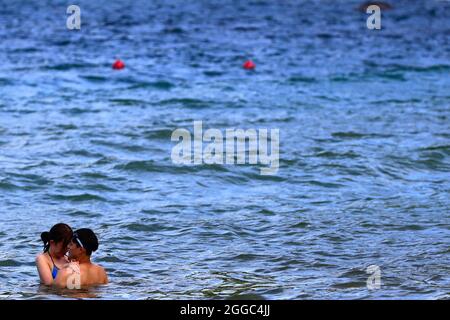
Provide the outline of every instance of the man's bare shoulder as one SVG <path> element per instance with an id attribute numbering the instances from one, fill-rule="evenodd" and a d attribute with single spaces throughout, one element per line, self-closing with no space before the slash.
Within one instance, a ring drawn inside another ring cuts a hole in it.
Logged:
<path id="1" fill-rule="evenodd" d="M 101 282 L 107 283 L 108 281 L 107 274 L 105 268 L 99 265 L 95 265 L 95 271 L 98 277 L 104 280 Z"/>
<path id="2" fill-rule="evenodd" d="M 106 274 L 105 268 L 100 265 L 96 264 L 94 265 L 93 265 L 95 269 L 94 269 L 97 274 Z"/>

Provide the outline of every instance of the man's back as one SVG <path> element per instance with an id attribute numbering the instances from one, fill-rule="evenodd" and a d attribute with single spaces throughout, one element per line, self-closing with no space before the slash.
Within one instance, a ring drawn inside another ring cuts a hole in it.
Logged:
<path id="1" fill-rule="evenodd" d="M 99 285 L 108 283 L 108 279 L 105 271 L 103 267 L 90 263 L 84 263 L 80 264 L 76 262 L 70 262 L 64 269 L 60 270 L 56 279 L 55 280 L 55 285 L 62 288 L 76 288 L 78 285 L 83 286 Z"/>
<path id="2" fill-rule="evenodd" d="M 81 277 L 81 284 L 83 285 L 87 285 L 106 284 L 108 281 L 106 273 L 103 267 L 91 263 L 89 264 L 82 264 L 80 265 Z"/>

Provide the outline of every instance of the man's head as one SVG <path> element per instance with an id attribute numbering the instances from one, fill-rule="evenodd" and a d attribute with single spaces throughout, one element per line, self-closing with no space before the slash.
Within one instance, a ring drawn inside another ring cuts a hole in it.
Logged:
<path id="1" fill-rule="evenodd" d="M 82 257 L 87 256 L 91 256 L 92 252 L 96 251 L 99 245 L 98 240 L 95 234 L 91 229 L 84 228 L 76 230 L 73 234 L 73 238 L 68 247 L 69 259 L 73 259 L 78 260 Z"/>

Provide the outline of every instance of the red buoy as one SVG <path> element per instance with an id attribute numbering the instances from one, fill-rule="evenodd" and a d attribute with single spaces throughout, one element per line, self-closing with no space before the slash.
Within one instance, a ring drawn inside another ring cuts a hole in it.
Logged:
<path id="1" fill-rule="evenodd" d="M 243 68 L 247 70 L 251 70 L 255 69 L 256 66 L 254 62 L 250 60 L 248 60 L 243 64 Z"/>
<path id="2" fill-rule="evenodd" d="M 125 66 L 125 65 L 123 61 L 119 59 L 117 60 L 113 63 L 112 68 L 115 70 L 120 70 L 126 67 Z"/>

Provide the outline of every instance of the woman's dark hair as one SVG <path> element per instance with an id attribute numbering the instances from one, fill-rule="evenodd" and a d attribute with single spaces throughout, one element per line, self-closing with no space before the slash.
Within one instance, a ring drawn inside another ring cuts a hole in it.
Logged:
<path id="1" fill-rule="evenodd" d="M 48 252 L 50 245 L 50 241 L 52 240 L 56 243 L 64 242 L 63 243 L 64 247 L 68 245 L 72 238 L 73 234 L 73 232 L 71 228 L 66 224 L 62 223 L 58 223 L 51 228 L 49 232 L 45 232 L 41 233 L 41 240 L 43 241 L 44 245 L 44 252 Z"/>

